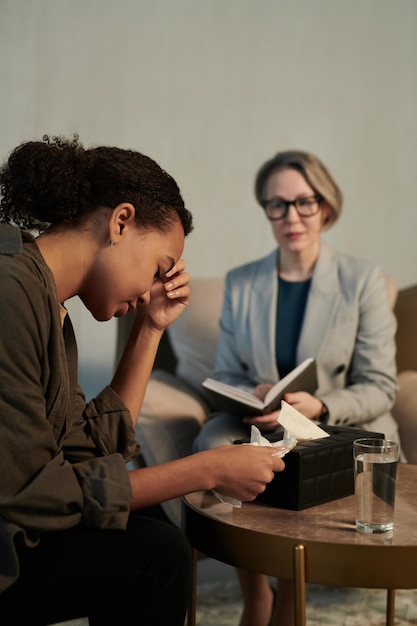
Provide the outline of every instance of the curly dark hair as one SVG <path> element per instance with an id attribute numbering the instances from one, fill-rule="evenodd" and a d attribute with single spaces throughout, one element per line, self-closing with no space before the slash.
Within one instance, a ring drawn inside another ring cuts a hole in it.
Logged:
<path id="1" fill-rule="evenodd" d="M 130 202 L 135 206 L 137 224 L 140 228 L 168 232 L 174 221 L 179 218 L 183 226 L 185 235 L 189 234 L 193 227 L 191 213 L 186 209 L 177 184 L 174 179 L 152 159 L 136 151 L 102 146 L 85 150 L 76 134 L 72 139 L 57 136 L 44 135 L 41 141 L 26 142 L 15 148 L 0 169 L 0 223 L 13 224 L 25 229 L 42 231 L 51 225 L 77 227 L 99 208 L 115 208 L 119 203 Z"/>

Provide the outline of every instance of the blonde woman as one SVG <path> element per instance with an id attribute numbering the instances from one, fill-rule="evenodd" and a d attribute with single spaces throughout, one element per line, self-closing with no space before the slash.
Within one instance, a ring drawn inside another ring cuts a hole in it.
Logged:
<path id="1" fill-rule="evenodd" d="M 398 440 L 397 425 L 390 413 L 397 389 L 395 358 L 395 319 L 390 307 L 384 277 L 380 268 L 371 263 L 336 251 L 322 241 L 322 233 L 338 220 L 342 206 L 342 193 L 326 166 L 314 155 L 303 151 L 293 150 L 278 153 L 261 166 L 256 177 L 255 196 L 271 226 L 277 247 L 265 257 L 232 270 L 227 274 L 214 377 L 221 381 L 250 389 L 262 399 L 270 387 L 308 356 L 317 360 L 319 387 L 314 395 L 301 390 L 286 395 L 285 400 L 309 418 L 331 425 L 358 426 L 384 433 L 390 439 Z M 225 413 L 216 413 L 208 420 L 195 442 L 195 450 L 206 450 L 247 437 L 252 423 L 265 432 L 273 432 L 279 421 L 279 410 L 267 415 L 243 418 Z M 268 626 L 271 619 L 273 593 L 264 575 L 238 571 L 245 604 L 240 626 Z M 293 624 L 292 585 L 281 580 L 278 587 L 277 624 L 288 626 Z"/>

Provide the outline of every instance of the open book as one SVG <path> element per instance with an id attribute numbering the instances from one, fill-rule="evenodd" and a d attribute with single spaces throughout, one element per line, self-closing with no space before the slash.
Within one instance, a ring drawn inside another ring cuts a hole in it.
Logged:
<path id="1" fill-rule="evenodd" d="M 277 382 L 268 392 L 263 402 L 250 392 L 235 386 L 224 383 L 211 378 L 206 378 L 201 385 L 207 390 L 210 399 L 217 410 L 223 411 L 242 416 L 252 416 L 271 413 L 272 411 L 280 409 L 282 400 L 285 393 L 299 391 L 304 391 L 313 394 L 318 386 L 316 364 L 315 358 L 308 358 L 298 365 L 288 374 Z"/>

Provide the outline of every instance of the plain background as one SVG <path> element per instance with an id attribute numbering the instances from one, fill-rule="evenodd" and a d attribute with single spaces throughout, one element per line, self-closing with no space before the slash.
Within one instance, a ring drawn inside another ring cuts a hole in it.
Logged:
<path id="1" fill-rule="evenodd" d="M 184 255 L 194 277 L 221 277 L 229 268 L 268 253 L 275 245 L 270 229 L 253 197 L 253 182 L 258 167 L 278 151 L 296 147 L 313 152 L 325 162 L 343 190 L 345 202 L 340 222 L 324 238 L 337 248 L 377 262 L 402 287 L 417 283 L 417 176 L 417 0 L 116 0 L 0 0 L 0 160 L 22 141 L 42 138 L 42 134 L 78 134 L 86 147 L 103 144 L 135 149 L 152 157 L 176 179 L 195 220 L 195 230 L 187 240 Z M 75 298 L 68 303 L 78 335 L 82 376 L 93 369 L 97 377 L 91 387 L 106 382 L 112 370 L 116 330 L 115 320 L 99 325 Z"/>

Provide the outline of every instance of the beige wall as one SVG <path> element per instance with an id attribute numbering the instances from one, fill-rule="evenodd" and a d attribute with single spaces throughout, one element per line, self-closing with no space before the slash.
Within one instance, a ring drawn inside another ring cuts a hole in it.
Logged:
<path id="1" fill-rule="evenodd" d="M 21 141 L 39 137 L 44 133 L 78 133 L 86 146 L 106 143 L 137 149 L 153 157 L 176 178 L 195 217 L 195 231 L 187 241 L 185 254 L 190 271 L 196 276 L 221 276 L 228 268 L 266 253 L 274 244 L 268 226 L 253 199 L 253 179 L 258 166 L 278 150 L 294 147 L 314 151 L 329 166 L 345 193 L 345 206 L 340 223 L 325 237 L 338 248 L 374 260 L 395 277 L 400 288 L 417 281 L 417 174 L 417 71 L 417 0 L 110 0 L 0 0 L 0 158 Z M 82 314 L 77 302 L 71 304 L 81 338 L 102 332 L 101 346 L 113 344 L 114 323 L 98 325 Z"/>

